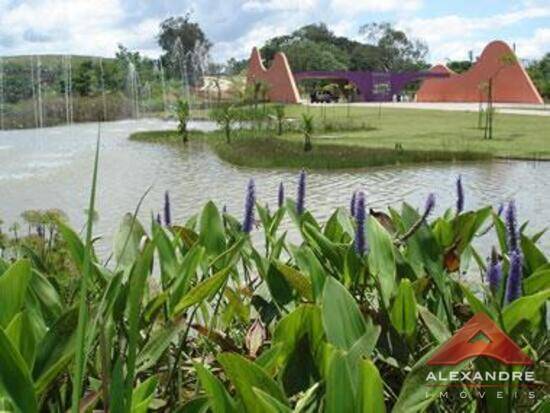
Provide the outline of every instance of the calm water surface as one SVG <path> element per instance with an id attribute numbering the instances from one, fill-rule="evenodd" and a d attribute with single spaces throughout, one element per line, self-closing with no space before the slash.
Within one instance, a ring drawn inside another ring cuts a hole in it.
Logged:
<path id="1" fill-rule="evenodd" d="M 164 190 L 170 190 L 174 220 L 185 220 L 206 201 L 212 199 L 228 208 L 229 212 L 239 215 L 243 209 L 245 184 L 252 176 L 256 180 L 258 199 L 263 203 L 276 204 L 277 188 L 280 181 L 284 181 L 288 196 L 295 196 L 297 171 L 268 171 L 235 167 L 221 161 L 203 144 L 195 143 L 183 148 L 128 141 L 127 136 L 134 131 L 175 128 L 175 124 L 158 120 L 108 122 L 102 125 L 98 202 L 99 219 L 95 232 L 104 237 L 101 248 L 105 252 L 109 249 L 113 233 L 123 213 L 133 211 L 147 187 L 153 186 L 142 206 L 140 216 L 144 223 L 151 214 L 162 210 Z M 308 174 L 307 206 L 317 218 L 323 219 L 337 206 L 348 205 L 351 192 L 357 189 L 365 189 L 369 206 L 376 209 L 399 205 L 403 200 L 421 207 L 428 192 L 436 193 L 439 211 L 455 204 L 455 178 L 461 173 L 465 187 L 467 209 L 491 204 L 495 206 L 512 198 L 516 199 L 521 222 L 528 220 L 532 233 L 547 226 L 550 208 L 550 162 L 495 161 L 490 163 L 446 164 L 315 173 Z M 74 227 L 80 228 L 85 220 L 98 126 L 94 124 L 79 124 L 71 126 L 44 129 L 0 132 L 0 216 L 7 224 L 20 219 L 20 213 L 27 209 L 59 208 L 65 211 Z M 550 253 L 550 237 L 547 233 L 540 241 L 545 252 Z M 211 130 L 215 126 L 208 122 L 195 123 L 191 127 Z"/>

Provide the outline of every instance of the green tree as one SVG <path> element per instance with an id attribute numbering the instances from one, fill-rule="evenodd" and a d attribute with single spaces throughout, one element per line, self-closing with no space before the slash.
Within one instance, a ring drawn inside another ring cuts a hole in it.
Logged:
<path id="1" fill-rule="evenodd" d="M 369 23 L 364 25 L 360 28 L 360 32 L 370 44 L 377 46 L 378 50 L 378 61 L 376 66 L 385 71 L 401 71 L 422 69 L 427 67 L 425 60 L 428 50 L 427 45 L 419 40 L 415 39 L 409 39 L 403 31 L 395 29 L 390 23 Z"/>
<path id="2" fill-rule="evenodd" d="M 79 65 L 73 78 L 73 89 L 81 96 L 89 96 L 93 93 L 94 86 L 97 82 L 95 69 L 92 60 L 86 60 Z"/>
<path id="3" fill-rule="evenodd" d="M 527 67 L 527 71 L 533 82 L 537 88 L 542 97 L 547 100 L 550 99 L 550 53 L 546 53 L 546 54 L 543 58 L 539 60 L 534 62 Z"/>
<path id="4" fill-rule="evenodd" d="M 188 67 L 192 67 L 192 60 L 191 53 L 196 52 L 199 48 L 204 52 L 208 52 L 212 45 L 201 28 L 198 23 L 191 21 L 191 14 L 188 13 L 183 16 L 173 17 L 168 18 L 161 22 L 160 27 L 160 32 L 157 37 L 158 44 L 165 52 L 162 57 L 163 63 L 170 75 L 175 76 L 181 75 L 181 64 L 186 63 Z"/>
<path id="5" fill-rule="evenodd" d="M 463 61 L 449 61 L 446 65 L 447 67 L 457 73 L 461 73 L 465 72 L 471 68 L 473 64 L 471 61 L 467 60 Z"/>

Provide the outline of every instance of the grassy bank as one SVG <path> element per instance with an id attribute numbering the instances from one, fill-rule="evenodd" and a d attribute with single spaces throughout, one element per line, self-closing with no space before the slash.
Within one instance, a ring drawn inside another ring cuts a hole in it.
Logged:
<path id="1" fill-rule="evenodd" d="M 371 107 L 350 106 L 349 110 L 344 106 L 328 107 L 324 109 L 320 107 L 305 107 L 298 105 L 290 105 L 285 108 L 287 116 L 298 119 L 304 111 L 313 115 L 316 121 L 317 137 L 324 136 L 323 144 L 337 143 L 344 145 L 361 146 L 371 148 L 392 148 L 399 142 L 404 149 L 450 151 L 488 152 L 498 157 L 525 159 L 550 159 L 550 117 L 538 116 L 503 114 L 496 113 L 494 117 L 494 138 L 490 140 L 483 140 L 483 130 L 478 129 L 478 113 L 472 112 L 383 108 L 379 114 L 379 108 Z M 326 126 L 336 131 L 341 124 L 347 127 L 366 122 L 376 129 L 366 132 L 357 130 L 341 133 L 323 133 Z"/>
<path id="2" fill-rule="evenodd" d="M 234 133 L 231 143 L 226 143 L 224 136 L 220 131 L 206 132 L 194 131 L 190 133 L 190 140 L 195 141 L 199 140 L 208 142 L 215 153 L 223 160 L 238 166 L 261 168 L 289 168 L 330 169 L 362 168 L 376 166 L 420 163 L 489 160 L 492 156 L 488 153 L 471 151 L 419 150 L 408 149 L 404 150 L 397 150 L 393 148 L 356 146 L 334 142 L 315 142 L 312 150 L 304 153 L 302 138 L 298 133 L 292 132 L 279 137 L 269 130 L 259 132 L 253 131 L 239 131 Z M 130 136 L 131 140 L 146 142 L 178 145 L 182 143 L 180 135 L 175 131 L 151 131 L 134 133 Z"/>
<path id="3" fill-rule="evenodd" d="M 281 136 L 276 135 L 273 125 L 258 131 L 236 130 L 231 144 L 226 144 L 220 132 L 192 132 L 191 139 L 206 139 L 211 142 L 214 150 L 224 160 L 240 166 L 273 168 L 282 167 L 305 167 L 315 169 L 337 169 L 413 163 L 485 160 L 494 157 L 522 159 L 550 160 L 550 139 L 547 135 L 550 128 L 550 117 L 495 114 L 494 138 L 490 140 L 483 139 L 483 131 L 477 127 L 478 113 L 427 110 L 382 108 L 351 106 L 306 107 L 290 104 L 286 109 L 286 132 Z M 303 139 L 299 130 L 299 119 L 302 113 L 308 113 L 314 116 L 315 128 L 313 138 L 313 150 L 307 153 L 303 151 Z M 180 142 L 177 132 L 141 132 L 132 136 L 135 140 L 163 142 Z"/>
<path id="4" fill-rule="evenodd" d="M 296 140 L 284 140 L 276 138 L 258 138 L 254 139 L 238 139 L 230 144 L 223 142 L 217 142 L 213 148 L 220 158 L 233 164 L 241 166 L 264 168 L 299 168 L 304 167 L 310 169 L 336 169 L 357 168 L 388 165 L 436 162 L 441 161 L 465 161 L 490 159 L 490 154 L 463 151 L 457 152 L 451 152 L 432 150 L 396 150 L 388 148 L 372 148 L 333 144 L 316 144 L 310 152 L 304 152 L 302 143 Z"/>

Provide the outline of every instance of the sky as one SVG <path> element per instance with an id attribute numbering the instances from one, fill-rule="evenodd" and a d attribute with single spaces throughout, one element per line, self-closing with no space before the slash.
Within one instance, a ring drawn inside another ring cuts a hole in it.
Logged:
<path id="1" fill-rule="evenodd" d="M 550 0 L 526 0 L 509 1 L 489 0 L 463 1 L 421 0 L 141 0 L 0 0 L 0 55 L 62 53 L 113 57 L 119 43 L 153 58 L 162 53 L 156 42 L 159 24 L 164 18 L 192 13 L 192 19 L 198 22 L 214 45 L 211 52 L 213 61 L 222 62 L 231 57 L 247 58 L 253 45 L 260 45 L 273 36 L 287 34 L 306 24 L 324 22 L 337 34 L 360 40 L 359 27 L 370 22 L 389 22 L 409 35 L 426 42 L 429 48 L 428 60 L 433 63 L 443 63 L 448 60 L 466 60 L 471 49 L 476 57 L 490 40 L 499 39 L 515 45 L 518 56 L 523 59 L 536 59 L 550 51 Z"/>

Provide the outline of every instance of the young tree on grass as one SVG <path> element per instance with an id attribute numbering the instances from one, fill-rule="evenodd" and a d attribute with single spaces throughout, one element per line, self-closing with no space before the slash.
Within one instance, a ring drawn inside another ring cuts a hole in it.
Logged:
<path id="1" fill-rule="evenodd" d="M 176 112 L 178 120 L 178 131 L 182 138 L 182 143 L 188 143 L 188 135 L 187 124 L 189 120 L 190 116 L 190 110 L 189 103 L 185 100 L 180 99 L 177 104 Z"/>
<path id="2" fill-rule="evenodd" d="M 302 129 L 304 136 L 304 151 L 307 152 L 312 150 L 312 146 L 311 139 L 313 132 L 314 128 L 313 121 L 313 115 L 302 114 Z"/>
<path id="3" fill-rule="evenodd" d="M 278 128 L 278 135 L 282 135 L 283 131 L 283 125 L 285 118 L 285 109 L 284 105 L 280 104 L 274 107 L 275 111 L 275 115 L 277 120 Z"/>
<path id="4" fill-rule="evenodd" d="M 215 108 L 211 110 L 209 115 L 211 119 L 215 122 L 223 129 L 226 139 L 226 143 L 231 143 L 231 133 L 234 125 L 237 120 L 237 113 L 233 105 L 226 104 L 219 107 Z"/>

